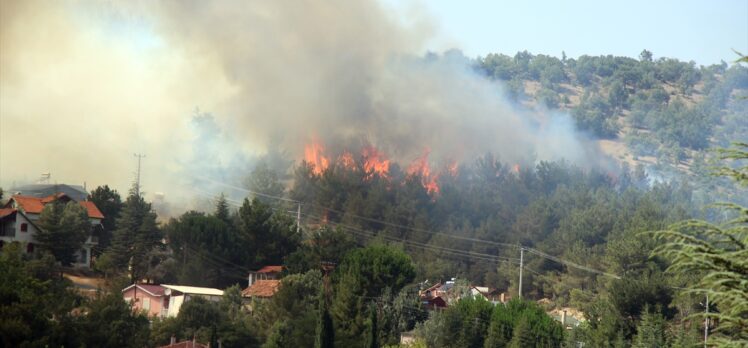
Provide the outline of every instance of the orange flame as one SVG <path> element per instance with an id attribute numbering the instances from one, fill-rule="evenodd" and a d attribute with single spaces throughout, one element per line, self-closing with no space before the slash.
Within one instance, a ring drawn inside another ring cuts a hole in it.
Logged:
<path id="1" fill-rule="evenodd" d="M 430 194 L 439 194 L 439 187 L 437 182 L 438 174 L 432 176 L 430 168 L 428 162 L 428 157 L 430 153 L 430 149 L 426 149 L 423 155 L 415 160 L 409 167 L 407 171 L 408 175 L 419 175 L 421 178 L 421 183 L 426 190 Z"/>
<path id="2" fill-rule="evenodd" d="M 385 155 L 372 146 L 367 146 L 362 149 L 363 166 L 367 179 L 371 179 L 374 175 L 378 175 L 383 178 L 387 178 L 389 172 L 390 160 L 386 159 Z"/>
<path id="3" fill-rule="evenodd" d="M 350 152 L 346 151 L 338 158 L 338 163 L 342 165 L 344 167 L 350 169 L 355 169 L 356 167 L 355 161 L 353 156 Z"/>
<path id="4" fill-rule="evenodd" d="M 451 177 L 456 177 L 458 173 L 458 165 L 456 161 L 451 161 L 447 167 L 447 171 Z"/>
<path id="5" fill-rule="evenodd" d="M 329 159 L 324 156 L 324 147 L 321 143 L 314 142 L 313 143 L 307 144 L 304 151 L 305 157 L 306 162 L 312 165 L 312 169 L 314 174 L 319 175 L 328 168 L 329 164 Z"/>
<path id="6" fill-rule="evenodd" d="M 514 164 L 512 168 L 512 172 L 516 173 L 514 174 L 519 174 L 520 172 L 520 165 L 518 164 Z"/>

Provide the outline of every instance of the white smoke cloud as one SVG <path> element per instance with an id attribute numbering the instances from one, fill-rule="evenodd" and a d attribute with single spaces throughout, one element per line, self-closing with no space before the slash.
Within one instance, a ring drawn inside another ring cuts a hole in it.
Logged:
<path id="1" fill-rule="evenodd" d="M 279 147 L 299 157 L 305 144 L 316 138 L 333 148 L 362 138 L 404 164 L 417 157 L 428 147 L 436 161 L 460 159 L 491 151 L 508 161 L 520 161 L 532 154 L 538 159 L 564 158 L 584 163 L 589 145 L 575 132 L 566 115 L 538 115 L 518 110 L 503 98 L 500 86 L 472 72 L 467 59 L 456 53 L 433 57 L 423 57 L 424 43 L 433 36 L 434 25 L 419 18 L 405 26 L 377 1 L 306 1 L 171 1 L 128 4 L 99 2 L 3 2 L 0 17 L 0 185 L 8 186 L 12 180 L 32 179 L 38 173 L 49 170 L 60 182 L 88 181 L 89 185 L 109 184 L 126 191 L 134 169 L 133 152 L 147 153 L 143 176 L 146 190 L 188 196 L 193 193 L 184 187 L 191 175 L 210 175 L 211 169 L 242 176 L 253 156 Z M 205 131 L 191 127 L 194 107 L 213 113 L 217 138 L 205 138 Z"/>

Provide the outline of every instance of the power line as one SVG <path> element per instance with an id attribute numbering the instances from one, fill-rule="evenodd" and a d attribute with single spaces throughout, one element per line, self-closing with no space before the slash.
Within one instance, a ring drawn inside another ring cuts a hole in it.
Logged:
<path id="1" fill-rule="evenodd" d="M 205 177 L 191 174 L 192 177 L 213 183 L 219 185 L 241 191 L 253 194 L 254 195 L 272 199 L 275 199 L 288 202 L 299 203 L 304 203 L 302 202 L 288 198 L 272 195 L 255 191 L 245 188 L 229 184 Z"/>
<path id="2" fill-rule="evenodd" d="M 381 224 L 392 227 L 400 228 L 416 232 L 420 232 L 435 235 L 442 235 L 450 238 L 499 246 L 523 249 L 536 255 L 565 265 L 574 268 L 602 275 L 616 279 L 622 278 L 617 275 L 598 270 L 556 257 L 548 254 L 536 249 L 520 245 L 514 244 L 491 241 L 475 238 L 454 235 L 442 232 L 438 232 L 417 228 L 391 223 L 383 220 L 371 218 L 350 213 L 327 207 L 314 203 L 303 202 L 286 198 L 265 194 L 227 184 L 207 178 L 203 178 L 205 180 L 246 192 L 260 195 L 264 197 L 293 202 L 300 204 L 308 204 L 314 206 L 333 212 L 362 220 Z M 194 177 L 202 178 L 198 176 Z"/>
<path id="3" fill-rule="evenodd" d="M 373 237 L 380 237 L 395 242 L 400 242 L 423 248 L 431 249 L 435 251 L 439 251 L 455 253 L 455 252 L 463 254 L 467 256 L 473 256 L 478 258 L 495 260 L 499 261 L 514 262 L 518 261 L 518 259 L 510 258 L 506 258 L 494 255 L 474 252 L 465 250 L 455 249 L 434 245 L 417 242 L 403 238 L 399 238 L 376 233 L 377 232 L 363 230 L 358 228 L 339 223 L 329 222 L 328 223 L 334 226 L 338 226 L 349 231 L 369 234 Z M 319 221 L 323 221 L 324 219 L 320 217 L 305 213 L 304 215 Z"/>

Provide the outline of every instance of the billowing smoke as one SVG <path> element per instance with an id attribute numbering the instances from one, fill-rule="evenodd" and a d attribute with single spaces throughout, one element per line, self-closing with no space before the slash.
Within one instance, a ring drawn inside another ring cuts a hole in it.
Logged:
<path id="1" fill-rule="evenodd" d="M 61 181 L 89 181 L 90 185 L 107 183 L 126 190 L 134 167 L 133 151 L 147 153 L 143 176 L 145 190 L 190 194 L 183 185 L 196 175 L 229 180 L 229 176 L 245 175 L 254 158 L 268 151 L 284 152 L 301 159 L 305 145 L 315 140 L 330 148 L 340 148 L 356 142 L 374 145 L 393 159 L 407 164 L 428 149 L 434 161 L 455 161 L 492 151 L 506 161 L 519 162 L 563 158 L 583 164 L 596 157 L 595 146 L 576 133 L 567 115 L 520 110 L 505 99 L 501 87 L 473 72 L 469 59 L 454 51 L 438 55 L 424 54 L 424 44 L 433 34 L 430 22 L 420 19 L 406 25 L 377 1 L 181 1 L 125 3 L 1 2 L 0 83 L 0 183 L 7 186 L 11 180 L 31 179 L 35 173 L 50 170 Z M 196 105 L 214 116 L 193 116 Z"/>

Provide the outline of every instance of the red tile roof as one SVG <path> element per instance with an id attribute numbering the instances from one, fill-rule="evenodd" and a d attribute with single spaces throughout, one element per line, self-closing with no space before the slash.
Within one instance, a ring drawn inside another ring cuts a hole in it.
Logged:
<path id="1" fill-rule="evenodd" d="M 147 284 L 137 284 L 137 287 L 155 296 L 163 296 L 164 294 L 165 288 L 159 285 Z"/>
<path id="2" fill-rule="evenodd" d="M 45 204 L 49 203 L 66 195 L 62 192 L 57 194 L 41 198 L 28 196 L 16 195 L 11 196 L 11 200 L 15 201 L 25 213 L 36 214 L 41 214 Z M 103 219 L 104 217 L 100 210 L 96 206 L 93 202 L 87 201 L 80 201 L 79 204 L 86 209 L 89 218 L 94 218 Z"/>
<path id="3" fill-rule="evenodd" d="M 41 202 L 44 204 L 52 202 L 63 197 L 67 197 L 66 193 L 60 192 L 46 197 L 41 198 Z"/>
<path id="4" fill-rule="evenodd" d="M 254 273 L 278 273 L 282 272 L 283 266 L 266 266 L 257 271 Z"/>
<path id="5" fill-rule="evenodd" d="M 431 308 L 446 308 L 447 304 L 442 297 L 438 296 L 424 301 L 424 304 Z"/>
<path id="6" fill-rule="evenodd" d="M 153 296 L 164 296 L 166 288 L 160 285 L 148 284 L 131 284 L 120 291 L 125 292 L 135 287 L 152 295 Z"/>
<path id="7" fill-rule="evenodd" d="M 257 280 L 249 287 L 243 290 L 242 295 L 246 297 L 258 297 L 265 298 L 272 297 L 278 290 L 280 286 L 280 280 Z"/>
<path id="8" fill-rule="evenodd" d="M 16 212 L 17 210 L 13 208 L 0 208 L 0 218 L 3 218 Z"/>
<path id="9" fill-rule="evenodd" d="M 15 195 L 11 197 L 11 200 L 15 201 L 17 204 L 24 212 L 29 213 L 40 214 L 44 207 L 44 204 L 41 198 L 34 197 L 28 196 Z"/>
<path id="10" fill-rule="evenodd" d="M 79 204 L 84 207 L 87 211 L 89 217 L 92 218 L 104 219 L 104 216 L 98 208 L 93 202 L 89 201 L 83 201 L 79 202 Z"/>
<path id="11" fill-rule="evenodd" d="M 209 346 L 204 344 L 198 343 L 193 343 L 193 341 L 182 341 L 182 342 L 161 346 L 157 347 L 160 348 L 208 348 Z"/>

